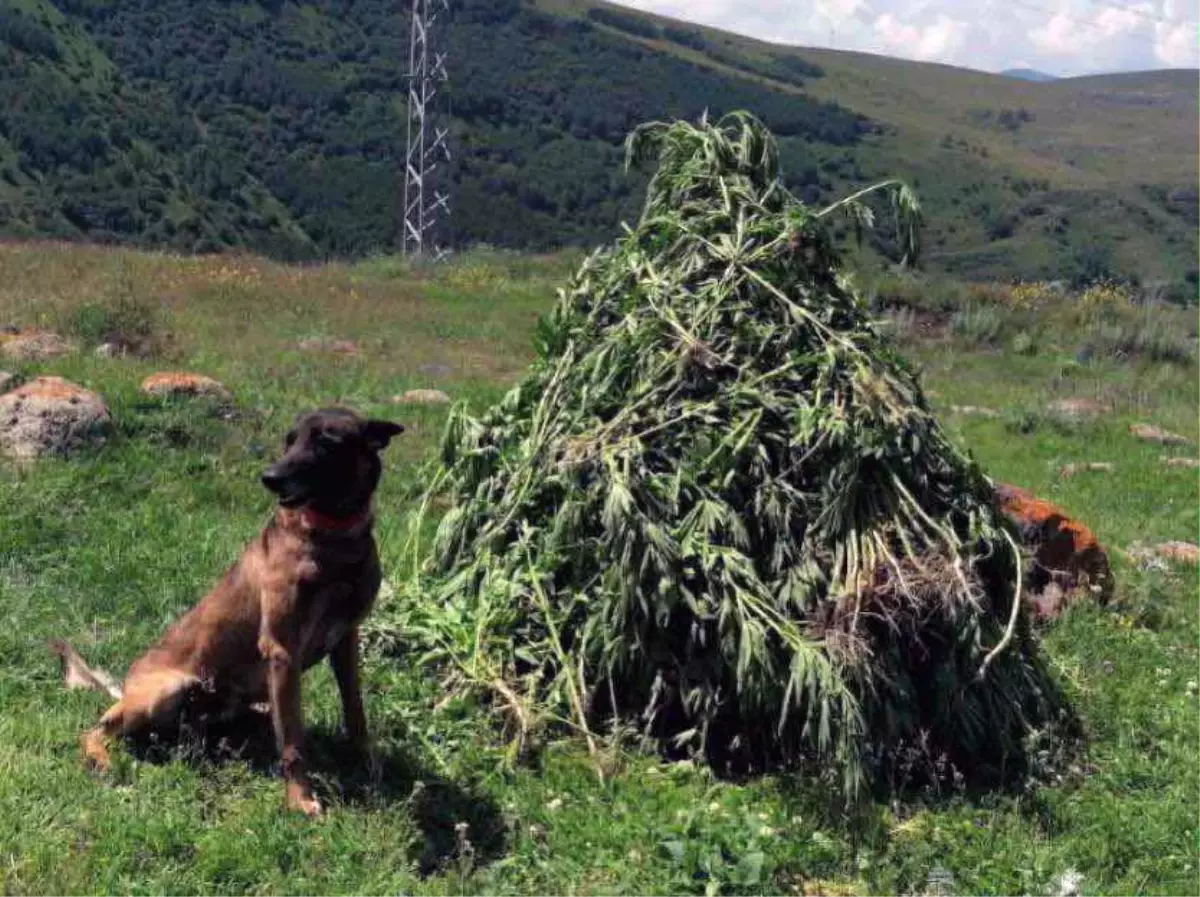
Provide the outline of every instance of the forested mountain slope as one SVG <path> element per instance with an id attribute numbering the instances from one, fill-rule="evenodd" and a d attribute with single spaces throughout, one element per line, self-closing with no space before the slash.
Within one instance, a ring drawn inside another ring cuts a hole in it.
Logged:
<path id="1" fill-rule="evenodd" d="M 622 173 L 620 141 L 631 127 L 647 119 L 751 108 L 779 135 L 789 186 L 813 202 L 871 178 L 894 173 L 916 182 L 931 218 L 928 264 L 971 276 L 1083 277 L 1122 273 L 1182 282 L 1195 263 L 1195 141 L 1179 123 L 1178 106 L 1196 103 L 1196 78 L 1161 76 L 1147 85 L 1079 78 L 1044 84 L 858 54 L 780 48 L 614 7 L 563 0 L 457 0 L 439 24 L 452 73 L 440 112 L 451 129 L 454 158 L 444 173 L 455 215 L 440 238 L 455 245 L 483 242 L 537 249 L 605 240 L 638 211 L 643 176 Z M 238 245 L 286 259 L 362 254 L 391 247 L 397 234 L 408 32 L 404 3 L 382 0 L 224 2 L 200 0 L 0 0 L 0 234 L 78 237 L 198 250 Z M 1153 144 L 1154 153 L 1121 151 L 1129 140 Z M 874 239 L 877 251 L 890 251 L 886 228 Z"/>

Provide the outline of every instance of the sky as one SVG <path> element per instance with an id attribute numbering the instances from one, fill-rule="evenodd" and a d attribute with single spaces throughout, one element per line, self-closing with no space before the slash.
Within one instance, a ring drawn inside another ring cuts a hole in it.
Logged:
<path id="1" fill-rule="evenodd" d="M 862 51 L 991 71 L 1028 67 L 1059 76 L 1151 69 L 1200 67 L 1200 13 L 1196 0 L 616 0 L 623 5 L 778 43 Z"/>

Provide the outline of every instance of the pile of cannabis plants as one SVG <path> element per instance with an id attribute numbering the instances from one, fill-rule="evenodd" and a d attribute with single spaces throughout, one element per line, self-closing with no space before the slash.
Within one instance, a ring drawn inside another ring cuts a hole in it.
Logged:
<path id="1" fill-rule="evenodd" d="M 590 740 L 613 725 L 737 768 L 808 760 L 840 775 L 847 792 L 915 746 L 960 766 L 1000 766 L 1018 757 L 1029 734 L 1058 716 L 1062 702 L 1036 651 L 1021 601 L 1018 549 L 994 509 L 990 485 L 976 465 L 945 438 L 912 374 L 850 290 L 823 224 L 832 212 L 848 213 L 856 225 L 871 224 L 863 193 L 821 211 L 804 206 L 779 181 L 774 139 L 752 116 L 738 113 L 715 123 L 654 123 L 635 130 L 627 144 L 631 161 L 658 158 L 637 228 L 583 262 L 538 333 L 538 357 L 525 378 L 480 418 L 455 410 L 413 534 L 414 573 L 377 628 L 443 673 L 449 688 L 488 694 L 524 734 L 539 720 L 577 728 Z M 916 252 L 916 201 L 903 185 L 885 183 L 906 250 Z M 431 540 L 433 509 L 445 510 Z"/>

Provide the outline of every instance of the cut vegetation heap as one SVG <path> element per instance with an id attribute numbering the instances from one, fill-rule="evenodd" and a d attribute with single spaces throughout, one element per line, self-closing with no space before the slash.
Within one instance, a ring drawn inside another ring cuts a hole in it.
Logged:
<path id="1" fill-rule="evenodd" d="M 479 419 L 456 408 L 447 426 L 440 462 L 413 531 L 415 574 L 375 629 L 383 641 L 417 642 L 457 689 L 490 692 L 524 738 L 534 720 L 555 720 L 582 730 L 595 751 L 594 733 L 617 720 L 672 748 L 698 747 L 714 763 L 740 769 L 815 759 L 852 794 L 867 778 L 914 756 L 948 761 L 967 774 L 1016 767 L 1029 734 L 1065 716 L 1064 704 L 1037 652 L 1020 600 L 1018 548 L 994 509 L 991 486 L 976 465 L 944 437 L 909 366 L 892 351 L 841 274 L 821 219 L 837 211 L 870 225 L 864 193 L 819 212 L 802 205 L 780 185 L 774 139 L 753 117 L 738 113 L 713 124 L 655 123 L 638 128 L 627 143 L 631 162 L 656 154 L 659 162 L 638 227 L 584 261 L 539 332 L 538 358 L 526 378 Z M 905 186 L 887 183 L 909 253 L 916 252 L 916 202 Z M 433 506 L 450 503 L 425 558 L 417 537 Z"/>

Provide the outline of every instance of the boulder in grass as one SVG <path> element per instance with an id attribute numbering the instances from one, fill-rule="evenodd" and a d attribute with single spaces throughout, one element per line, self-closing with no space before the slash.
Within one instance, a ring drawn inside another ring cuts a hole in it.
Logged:
<path id="1" fill-rule="evenodd" d="M 1171 541 L 1155 546 L 1155 550 L 1158 555 L 1166 560 L 1193 566 L 1200 564 L 1200 547 L 1194 543 L 1182 541 Z"/>
<path id="2" fill-rule="evenodd" d="M 1200 468 L 1200 459 L 1181 457 L 1163 457 L 1159 459 L 1167 466 L 1175 468 L 1186 468 L 1191 469 Z"/>
<path id="3" fill-rule="evenodd" d="M 98 394 L 58 377 L 47 376 L 35 379 L 0 396 L 0 451 L 11 458 L 30 459 L 53 454 L 65 454 L 75 449 L 102 441 L 111 421 L 107 406 Z"/>
<path id="4" fill-rule="evenodd" d="M 1032 551 L 1032 565 L 1027 576 L 1027 597 L 1039 618 L 1052 619 L 1058 617 L 1064 606 L 1095 589 L 1095 596 L 1103 603 L 1111 598 L 1114 582 L 1107 554 L 1091 530 L 1060 507 L 1037 497 L 1028 490 L 999 482 L 994 488 L 998 506 L 1019 531 L 1025 544 Z"/>
<path id="5" fill-rule="evenodd" d="M 968 405 L 951 405 L 951 411 L 956 414 L 989 418 L 997 418 L 1001 416 L 999 411 L 987 407 Z"/>
<path id="6" fill-rule="evenodd" d="M 74 352 L 76 346 L 56 333 L 37 330 L 26 330 L 0 334 L 0 355 L 15 361 L 41 361 L 58 357 Z"/>
<path id="7" fill-rule="evenodd" d="M 143 394 L 157 398 L 201 398 L 228 404 L 232 399 L 230 391 L 220 382 L 205 375 L 187 372 L 158 372 L 147 377 L 141 383 L 140 390 Z"/>
<path id="8" fill-rule="evenodd" d="M 0 395 L 17 386 L 18 379 L 17 375 L 7 371 L 0 370 Z"/>
<path id="9" fill-rule="evenodd" d="M 1166 445 L 1191 445 L 1193 441 L 1186 437 L 1167 431 L 1153 425 L 1142 423 L 1136 423 L 1129 426 L 1130 433 L 1140 440 Z"/>
<path id="10" fill-rule="evenodd" d="M 295 346 L 302 351 L 311 352 L 321 352 L 341 356 L 350 357 L 359 355 L 359 348 L 355 342 L 349 340 L 324 337 L 310 337 L 299 341 Z"/>
<path id="11" fill-rule="evenodd" d="M 1055 400 L 1049 406 L 1051 412 L 1070 418 L 1080 418 L 1101 415 L 1111 412 L 1112 408 L 1107 404 L 1094 399 L 1083 397 L 1074 397 Z"/>
<path id="12" fill-rule="evenodd" d="M 1168 572 L 1171 563 L 1194 566 L 1200 564 L 1200 547 L 1194 543 L 1182 541 L 1171 541 L 1154 545 L 1149 545 L 1139 542 L 1132 543 L 1124 553 L 1132 561 L 1143 571 Z"/>
<path id="13" fill-rule="evenodd" d="M 720 770 L 735 772 L 810 760 L 849 790 L 911 756 L 946 759 L 979 782 L 1019 764 L 1026 738 L 1069 715 L 1014 591 L 1021 554 L 982 471 L 941 429 L 914 373 L 851 290 L 824 222 L 844 212 L 861 224 L 870 217 L 855 197 L 819 211 L 803 205 L 779 181 L 775 141 L 751 115 L 735 114 L 717 124 L 659 123 L 634 132 L 630 157 L 658 156 L 640 222 L 614 245 L 592 253 L 560 292 L 556 309 L 540 328 L 533 367 L 499 403 L 477 416 L 454 409 L 413 534 L 428 534 L 423 515 L 442 497 L 450 502 L 432 539 L 409 546 L 427 551 L 420 575 L 397 584 L 398 594 L 369 625 L 375 646 L 416 649 L 454 690 L 488 695 L 507 713 L 518 738 L 537 720 L 567 720 L 586 737 L 617 722 L 637 727 L 669 752 L 690 748 Z M 915 254 L 915 197 L 889 182 L 904 252 Z"/>
<path id="14" fill-rule="evenodd" d="M 421 404 L 425 405 L 448 404 L 451 400 L 447 394 L 439 390 L 422 388 L 409 390 L 393 398 L 393 402 L 397 404 Z"/>

